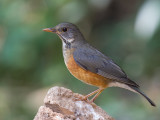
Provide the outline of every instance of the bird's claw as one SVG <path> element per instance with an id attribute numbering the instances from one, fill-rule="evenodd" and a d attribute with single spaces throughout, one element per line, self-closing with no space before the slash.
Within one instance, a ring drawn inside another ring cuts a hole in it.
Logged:
<path id="1" fill-rule="evenodd" d="M 90 104 L 93 103 L 93 100 L 89 100 L 88 97 L 77 97 L 73 100 L 78 101 L 84 101 Z"/>

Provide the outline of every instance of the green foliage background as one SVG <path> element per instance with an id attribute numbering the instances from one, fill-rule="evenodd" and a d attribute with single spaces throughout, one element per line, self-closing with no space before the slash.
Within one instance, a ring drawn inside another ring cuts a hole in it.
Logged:
<path id="1" fill-rule="evenodd" d="M 129 77 L 139 83 L 143 91 L 156 102 L 158 108 L 153 108 L 147 103 L 145 99 L 140 96 L 120 88 L 109 88 L 103 92 L 95 102 L 105 110 L 109 114 L 118 120 L 159 120 L 160 116 L 160 97 L 159 93 L 160 89 L 160 18 L 160 4 L 159 0 L 155 0 L 151 1 L 147 0 L 99 0 L 12 0 L 1 0 L 0 3 L 0 120 L 26 120 L 33 119 L 38 110 L 39 106 L 43 104 L 43 99 L 48 89 L 53 86 L 64 86 L 78 93 L 87 94 L 97 88 L 85 84 L 73 77 L 67 70 L 63 61 L 61 42 L 57 35 L 43 32 L 42 28 L 52 27 L 61 22 L 70 22 L 76 24 L 80 29 L 89 43 L 90 43 L 105 54 L 109 56 L 126 71 Z M 137 25 L 138 18 L 144 15 L 143 11 L 151 10 L 151 13 L 147 12 L 147 17 L 142 20 L 145 21 Z M 153 27 L 155 22 L 156 23 L 153 31 L 146 32 L 145 30 L 153 30 L 148 27 L 148 25 Z M 149 24 L 144 23 L 149 20 Z"/>

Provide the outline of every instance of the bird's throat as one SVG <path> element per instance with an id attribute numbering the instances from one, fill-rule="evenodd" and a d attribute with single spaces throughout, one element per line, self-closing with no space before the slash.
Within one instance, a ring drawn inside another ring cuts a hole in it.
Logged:
<path id="1" fill-rule="evenodd" d="M 60 35 L 58 35 L 62 41 L 63 45 L 63 49 L 70 49 L 71 47 L 71 43 L 69 42 L 64 38 Z"/>

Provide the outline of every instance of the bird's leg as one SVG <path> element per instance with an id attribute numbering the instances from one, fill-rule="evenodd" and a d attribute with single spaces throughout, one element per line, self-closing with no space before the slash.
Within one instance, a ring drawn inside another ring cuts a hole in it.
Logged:
<path id="1" fill-rule="evenodd" d="M 91 96 L 99 92 L 100 88 L 90 93 L 84 97 L 84 100 L 86 100 Z"/>
<path id="2" fill-rule="evenodd" d="M 89 97 L 99 92 L 101 89 L 100 88 L 90 93 L 82 98 L 76 98 L 76 101 L 80 100 L 89 102 L 88 99 Z"/>
<path id="3" fill-rule="evenodd" d="M 77 100 L 87 101 L 88 103 L 92 103 L 99 95 L 104 89 L 100 88 L 88 94 L 89 94 L 82 98 L 79 98 L 78 99 L 76 98 L 76 102 Z M 89 97 L 95 94 L 96 94 L 91 100 L 88 100 Z M 97 94 L 96 93 L 97 93 Z"/>
<path id="4" fill-rule="evenodd" d="M 99 90 L 95 96 L 89 101 L 87 102 L 91 103 L 94 102 L 94 101 L 101 93 L 104 89 L 100 88 L 97 90 Z"/>

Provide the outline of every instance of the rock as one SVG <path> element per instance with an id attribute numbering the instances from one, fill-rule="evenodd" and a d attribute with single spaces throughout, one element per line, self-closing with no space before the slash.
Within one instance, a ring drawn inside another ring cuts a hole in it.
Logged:
<path id="1" fill-rule="evenodd" d="M 115 120 L 107 114 L 107 113 L 94 103 L 90 104 L 84 101 L 77 101 L 76 98 L 81 98 L 85 96 L 75 93 L 74 94 L 71 90 L 61 87 L 56 87 L 58 86 L 51 88 L 48 92 L 44 100 L 44 106 L 41 106 L 38 111 L 37 115 L 35 116 L 34 120 Z"/>

